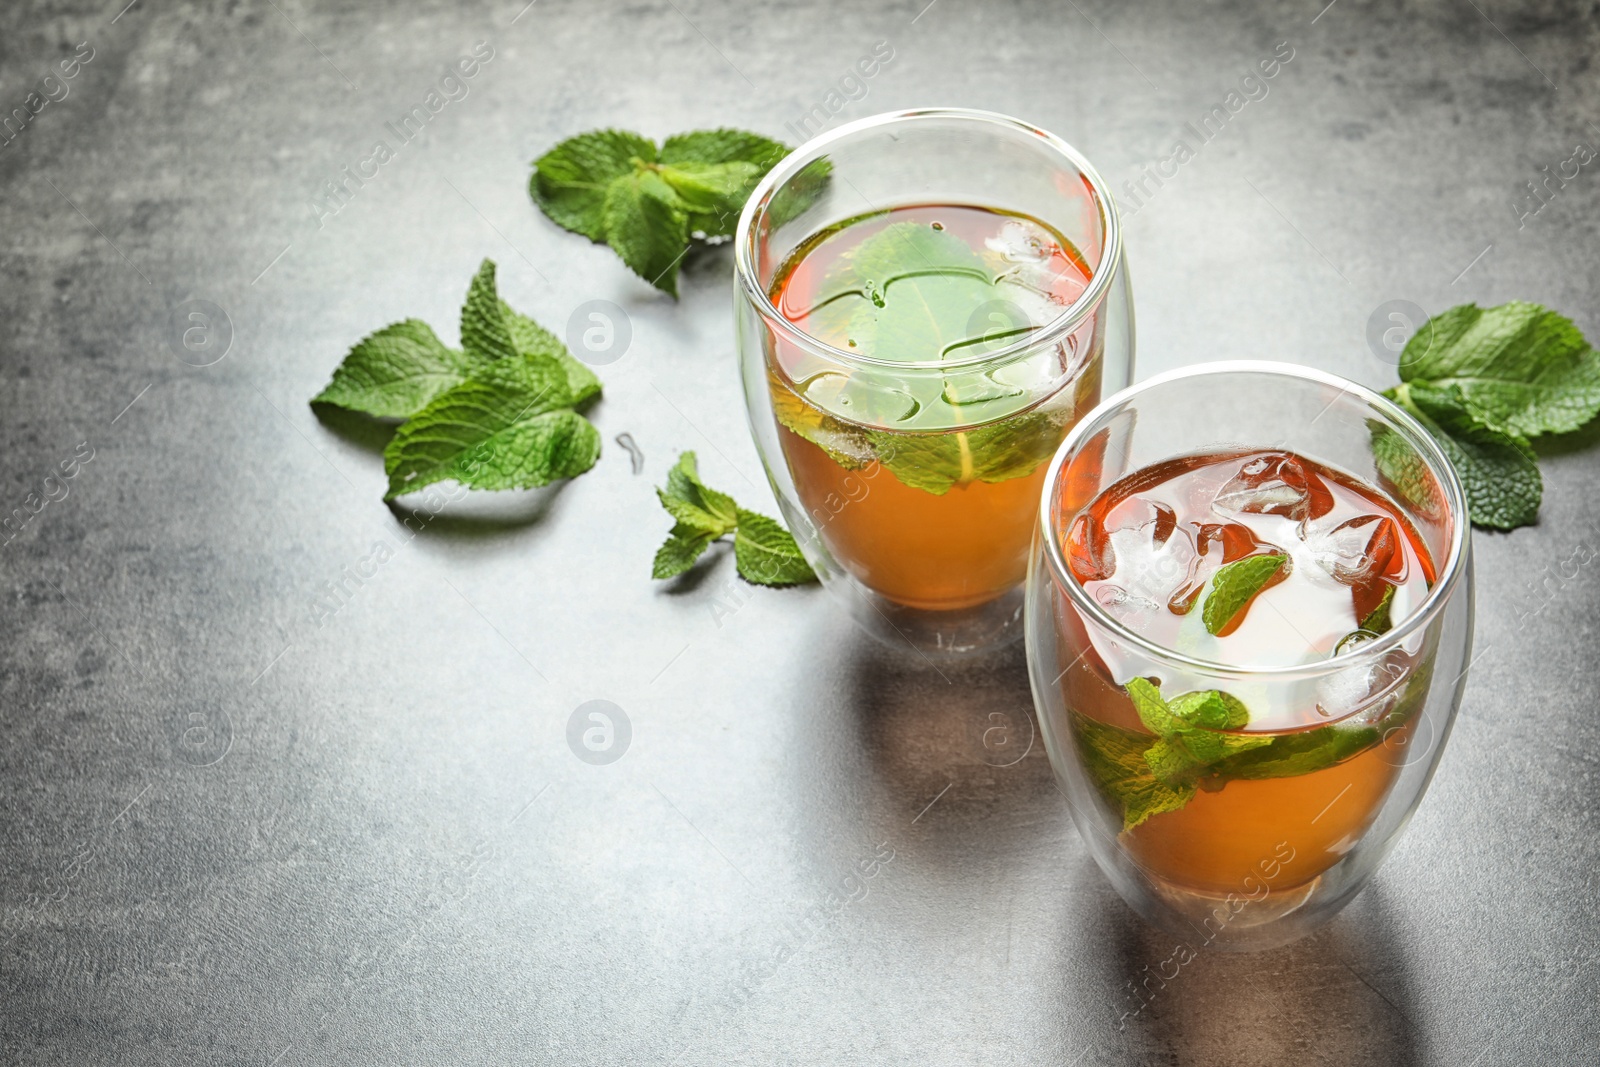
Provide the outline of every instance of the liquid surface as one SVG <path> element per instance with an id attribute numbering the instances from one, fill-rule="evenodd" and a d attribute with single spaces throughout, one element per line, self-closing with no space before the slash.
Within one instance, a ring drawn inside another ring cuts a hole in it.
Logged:
<path id="1" fill-rule="evenodd" d="M 1210 662 L 1253 667 L 1291 666 L 1322 660 L 1368 636 L 1378 636 L 1417 611 L 1435 578 L 1432 560 L 1414 528 L 1380 491 L 1291 452 L 1264 451 L 1178 458 L 1138 472 L 1104 491 L 1068 530 L 1064 546 L 1073 575 L 1110 616 L 1158 645 Z M 1283 557 L 1278 571 L 1213 634 L 1202 610 L 1223 567 L 1253 557 Z"/>
<path id="2" fill-rule="evenodd" d="M 1089 270 L 1070 244 L 1035 220 L 965 205 L 920 205 L 852 220 L 806 241 L 779 275 L 771 297 L 782 314 L 819 341 L 886 364 L 862 366 L 813 359 L 778 340 L 769 377 L 780 442 L 799 495 L 834 558 L 866 586 L 894 602 L 925 610 L 958 610 L 994 600 L 1022 582 L 1045 465 L 1070 426 L 1100 399 L 1099 333 L 1091 316 L 1069 337 L 1001 365 L 947 366 L 1010 347 L 1061 314 L 1088 286 Z"/>
<path id="3" fill-rule="evenodd" d="M 812 337 L 839 348 L 874 358 L 913 363 L 960 359 L 1013 342 L 1062 314 L 1087 287 L 1091 270 L 1070 243 L 1043 224 L 1029 217 L 964 205 L 923 205 L 899 208 L 849 221 L 805 243 L 779 278 L 775 301 L 778 311 Z M 1006 307 L 985 308 L 998 301 Z"/>

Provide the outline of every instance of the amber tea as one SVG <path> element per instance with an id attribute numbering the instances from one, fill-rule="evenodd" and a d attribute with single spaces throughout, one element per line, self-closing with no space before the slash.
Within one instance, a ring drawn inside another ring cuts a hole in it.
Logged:
<path id="1" fill-rule="evenodd" d="M 775 277 L 770 296 L 777 311 L 809 337 L 861 359 L 848 373 L 836 365 L 791 375 L 782 352 L 768 371 L 782 450 L 800 498 L 832 556 L 868 588 L 898 604 L 935 612 L 985 604 L 1016 587 L 1025 577 L 1030 536 L 1047 462 L 1070 427 L 1100 399 L 1101 331 L 1092 317 L 1064 340 L 1016 361 L 985 364 L 984 358 L 1023 341 L 1067 311 L 1089 286 L 1092 269 L 1071 242 L 1035 218 L 968 204 L 924 204 L 864 215 L 833 226 L 802 243 Z M 922 374 L 930 365 L 950 367 L 943 376 Z"/>

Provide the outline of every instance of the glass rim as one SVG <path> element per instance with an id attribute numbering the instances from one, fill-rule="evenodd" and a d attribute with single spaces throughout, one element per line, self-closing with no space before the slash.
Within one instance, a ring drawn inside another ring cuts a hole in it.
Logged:
<path id="1" fill-rule="evenodd" d="M 1466 495 L 1456 470 L 1431 434 L 1408 412 L 1381 394 L 1340 376 L 1301 365 L 1269 360 L 1231 360 L 1202 363 L 1165 372 L 1130 386 L 1105 399 L 1070 429 L 1052 459 L 1041 497 L 1037 535 L 1043 538 L 1053 576 L 1077 608 L 1118 638 L 1159 660 L 1203 673 L 1239 678 L 1313 676 L 1345 670 L 1352 661 L 1383 655 L 1427 627 L 1443 609 L 1466 567 L 1470 532 Z M 1160 645 L 1115 619 L 1072 576 L 1052 521 L 1058 510 L 1060 480 L 1070 456 L 1132 399 L 1153 388 L 1189 378 L 1246 372 L 1268 374 L 1326 385 L 1357 397 L 1390 419 L 1424 458 L 1441 486 L 1452 525 L 1448 550 L 1433 585 L 1417 610 L 1384 635 L 1321 661 L 1299 665 L 1259 666 L 1230 664 L 1197 658 Z"/>
<path id="2" fill-rule="evenodd" d="M 747 198 L 734 234 L 735 280 L 764 320 L 790 344 L 832 360 L 857 366 L 920 370 L 973 367 L 1008 360 L 1061 340 L 1078 327 L 1101 302 L 1121 270 L 1122 237 L 1120 215 L 1109 187 L 1086 158 L 1063 139 L 1029 123 L 996 112 L 964 108 L 917 108 L 882 113 L 847 123 L 804 142 L 772 167 Z M 810 336 L 776 309 L 766 288 L 760 284 L 755 261 L 755 230 L 777 189 L 825 153 L 830 146 L 866 130 L 929 120 L 955 120 L 1019 132 L 1042 142 L 1072 165 L 1088 184 L 1103 224 L 1104 234 L 1100 255 L 1092 267 L 1088 287 L 1066 310 L 1026 337 L 994 351 L 955 360 L 909 362 L 881 359 L 835 347 Z"/>

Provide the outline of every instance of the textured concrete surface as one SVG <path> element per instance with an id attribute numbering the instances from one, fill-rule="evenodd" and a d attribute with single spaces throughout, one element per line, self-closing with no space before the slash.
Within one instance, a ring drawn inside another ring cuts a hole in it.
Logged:
<path id="1" fill-rule="evenodd" d="M 743 420 L 732 356 L 727 251 L 694 257 L 675 305 L 630 276 L 608 252 L 555 229 L 526 200 L 527 162 L 562 136 L 607 124 L 655 134 L 728 123 L 783 137 L 882 40 L 895 56 L 833 119 L 934 102 L 1009 111 L 1060 132 L 1122 189 L 1188 137 L 1194 154 L 1128 207 L 1143 373 L 1222 356 L 1296 359 L 1382 386 L 1395 372 L 1367 343 L 1369 317 L 1384 302 L 1545 301 L 1600 335 L 1600 176 L 1587 166 L 1532 215 L 1525 184 L 1600 138 L 1599 34 L 1589 3 L 1162 2 L 789 4 L 297 0 L 15 0 L 0 13 L 0 109 L 19 107 L 64 58 L 93 53 L 0 151 L 0 513 L 29 516 L 0 549 L 0 1059 L 15 1064 L 831 1063 L 1410 1064 L 1592 1063 L 1600 1037 L 1595 822 L 1600 724 L 1594 715 L 1600 450 L 1552 447 L 1542 523 L 1508 536 L 1477 535 L 1480 658 L 1434 788 L 1374 884 L 1326 931 L 1289 949 L 1248 958 L 1201 954 L 1139 1012 L 1131 988 L 1174 949 L 1121 906 L 1079 845 L 1039 747 L 1007 766 L 980 742 L 995 713 L 1030 733 L 1020 653 L 938 675 L 865 645 L 821 593 L 738 586 L 725 554 L 681 586 L 651 584 L 648 563 L 668 524 L 651 491 L 679 449 L 696 448 L 711 483 L 770 506 Z M 381 435 L 307 408 L 348 346 L 370 329 L 413 314 L 451 338 L 464 285 L 482 256 L 496 257 L 508 299 L 558 331 L 583 301 L 610 299 L 631 316 L 632 347 L 603 373 L 606 454 L 592 474 L 555 491 L 456 500 L 413 538 L 382 502 Z M 335 214 L 309 204 L 479 41 L 494 51 L 475 78 Z M 591 766 L 567 745 L 569 717 L 587 700 L 614 701 L 632 728 L 620 760 Z M 1187 132 L 1283 41 L 1294 56 L 1206 142 Z M 369 573 L 334 614 L 314 606 L 348 568 Z M 641 474 L 611 438 L 624 431 L 644 452 Z M 180 343 L 198 308 L 213 331 Z"/>

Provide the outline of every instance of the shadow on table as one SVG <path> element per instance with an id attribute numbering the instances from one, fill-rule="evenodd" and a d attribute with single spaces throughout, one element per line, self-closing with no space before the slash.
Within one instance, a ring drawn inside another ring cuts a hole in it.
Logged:
<path id="1" fill-rule="evenodd" d="M 1060 1010 L 1081 1022 L 1098 1054 L 1084 1060 L 1095 1064 L 1152 1063 L 1277 1067 L 1296 1062 L 1378 1063 L 1406 1067 L 1422 1061 L 1415 1022 L 1418 998 L 1402 935 L 1377 886 L 1371 886 L 1329 927 L 1293 945 L 1256 953 L 1224 952 L 1182 941 L 1142 923 L 1102 878 L 1088 917 L 1066 928 L 1061 946 Z"/>
<path id="2" fill-rule="evenodd" d="M 858 633 L 846 645 L 839 673 L 846 710 L 868 767 L 906 814 L 905 831 L 915 829 L 929 856 L 953 871 L 970 864 L 974 852 L 996 860 L 1015 850 L 1038 847 L 1038 835 L 1028 828 L 1042 817 L 1057 821 L 1064 815 L 1036 726 L 1022 643 L 964 660 L 929 662 L 913 652 L 894 650 Z"/>
<path id="3" fill-rule="evenodd" d="M 310 405 L 315 416 L 323 427 L 345 442 L 380 456 L 399 425 L 398 420 L 383 420 L 323 403 L 314 403 Z"/>

